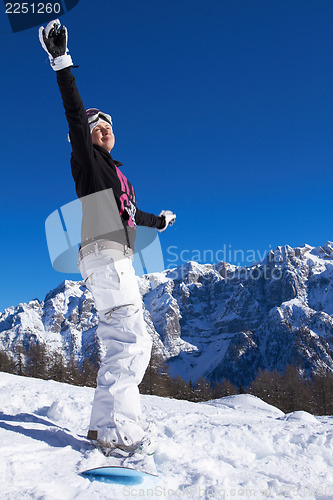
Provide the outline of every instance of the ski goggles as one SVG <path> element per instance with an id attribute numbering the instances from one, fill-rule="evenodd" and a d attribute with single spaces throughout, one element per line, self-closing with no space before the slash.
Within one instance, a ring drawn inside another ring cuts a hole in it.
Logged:
<path id="1" fill-rule="evenodd" d="M 88 118 L 88 124 L 90 125 L 98 122 L 99 118 L 105 121 L 111 125 L 112 128 L 112 120 L 111 116 L 95 108 L 91 108 L 87 110 L 86 109 L 86 113 Z"/>

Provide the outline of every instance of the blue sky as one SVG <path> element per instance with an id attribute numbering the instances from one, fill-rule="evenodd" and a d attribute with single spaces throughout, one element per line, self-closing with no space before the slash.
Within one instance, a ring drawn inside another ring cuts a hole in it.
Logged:
<path id="1" fill-rule="evenodd" d="M 333 145 L 333 4 L 331 0 L 312 1 L 306 0 L 195 0 L 145 1 L 81 0 L 77 6 L 60 19 L 68 27 L 70 55 L 79 68 L 73 70 L 85 106 L 99 108 L 112 115 L 116 140 L 113 157 L 124 163 L 123 171 L 135 187 L 140 209 L 159 214 L 162 209 L 171 209 L 177 213 L 177 223 L 160 236 L 166 266 L 174 266 L 192 258 L 211 263 L 227 249 L 226 259 L 237 263 L 240 255 L 261 255 L 279 245 L 321 245 L 333 238 L 331 197 Z M 46 243 L 44 225 L 47 215 L 76 197 L 69 164 L 70 146 L 66 139 L 67 126 L 54 71 L 50 68 L 47 56 L 39 44 L 36 27 L 13 35 L 5 14 L 1 13 L 0 36 L 2 48 L 1 195 L 1 223 L 2 227 L 0 309 L 36 298 L 42 299 L 64 279 L 79 279 L 80 275 L 61 274 L 52 270 Z"/>

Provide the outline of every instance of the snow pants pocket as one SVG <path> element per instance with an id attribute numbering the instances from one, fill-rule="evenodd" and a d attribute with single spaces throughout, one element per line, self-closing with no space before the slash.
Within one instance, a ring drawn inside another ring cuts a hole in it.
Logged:
<path id="1" fill-rule="evenodd" d="M 96 309 L 100 311 L 125 304 L 141 302 L 141 299 L 131 257 L 124 256 L 121 251 L 106 249 L 99 252 L 98 255 L 92 254 L 85 256 L 79 263 L 80 271 L 87 287 L 91 292 L 94 298 Z"/>

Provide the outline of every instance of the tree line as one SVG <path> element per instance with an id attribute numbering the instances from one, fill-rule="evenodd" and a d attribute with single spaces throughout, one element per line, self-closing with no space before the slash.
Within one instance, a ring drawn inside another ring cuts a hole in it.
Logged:
<path id="1" fill-rule="evenodd" d="M 18 375 L 68 383 L 74 385 L 93 387 L 96 385 L 96 378 L 98 370 L 98 363 L 93 363 L 86 358 L 81 364 L 72 356 L 67 361 L 62 354 L 56 351 L 52 351 L 48 350 L 45 344 L 37 344 L 31 344 L 27 349 L 20 345 L 16 348 L 12 354 L 0 349 L 0 371 L 11 373 Z"/>
<path id="2" fill-rule="evenodd" d="M 309 378 L 302 376 L 297 368 L 293 365 L 288 366 L 283 373 L 265 370 L 259 372 L 253 382 L 247 388 L 237 387 L 226 379 L 220 382 L 212 383 L 202 377 L 194 383 L 185 381 L 180 377 L 172 378 L 169 373 L 168 367 L 153 349 L 149 365 L 140 386 L 140 393 L 187 400 L 195 402 L 200 402 L 243 393 L 251 394 L 276 407 L 287 413 L 298 410 L 303 410 L 313 414 L 322 415 L 333 415 L 333 373 L 326 371 L 314 374 Z M 48 350 L 45 344 L 31 344 L 27 350 L 22 346 L 17 347 L 12 354 L 0 349 L 0 371 L 11 373 L 19 375 L 58 381 L 75 385 L 95 387 L 99 364 L 98 360 L 94 363 L 86 359 L 81 363 L 73 357 L 66 360 L 61 353 Z"/>

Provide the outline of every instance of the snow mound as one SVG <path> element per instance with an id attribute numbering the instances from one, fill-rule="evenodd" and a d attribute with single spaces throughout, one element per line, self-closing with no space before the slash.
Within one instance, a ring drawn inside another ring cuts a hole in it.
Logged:
<path id="1" fill-rule="evenodd" d="M 277 408 L 271 405 L 252 395 L 245 394 L 230 396 L 210 401 L 208 404 L 219 407 L 224 406 L 236 410 L 241 410 L 241 411 L 258 413 L 258 411 L 267 413 L 273 416 L 278 417 L 284 416 L 283 412 Z"/>
<path id="2" fill-rule="evenodd" d="M 51 405 L 47 412 L 47 417 L 49 418 L 53 421 L 59 423 L 66 421 L 70 421 L 72 419 L 73 415 L 73 410 L 70 405 L 67 404 L 67 401 L 61 400 L 55 400 Z"/>
<path id="3" fill-rule="evenodd" d="M 291 420 L 297 420 L 303 422 L 316 423 L 318 424 L 319 422 L 316 417 L 315 417 L 311 414 L 305 411 L 294 411 L 294 412 L 286 414 L 283 418 L 288 421 Z"/>

